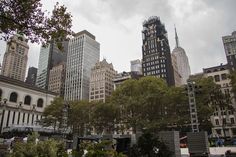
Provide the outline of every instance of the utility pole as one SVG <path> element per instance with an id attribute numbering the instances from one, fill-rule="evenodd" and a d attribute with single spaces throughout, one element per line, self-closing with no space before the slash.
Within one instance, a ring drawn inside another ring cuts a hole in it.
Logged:
<path id="1" fill-rule="evenodd" d="M 187 84 L 187 89 L 189 102 L 190 116 L 191 122 L 192 132 L 199 132 L 199 126 L 197 113 L 196 102 L 195 96 L 195 92 L 197 88 L 196 84 L 194 84 L 196 83 L 192 81 L 188 81 Z"/>
<path id="2" fill-rule="evenodd" d="M 69 105 L 66 101 L 65 103 L 62 111 L 62 128 L 63 138 L 65 138 L 66 140 L 66 136 L 68 125 L 68 115 Z"/>

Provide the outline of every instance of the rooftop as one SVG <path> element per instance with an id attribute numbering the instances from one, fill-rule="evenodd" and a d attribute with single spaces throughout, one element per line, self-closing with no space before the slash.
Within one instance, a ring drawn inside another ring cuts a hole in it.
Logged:
<path id="1" fill-rule="evenodd" d="M 47 90 L 34 86 L 28 84 L 19 80 L 14 79 L 1 75 L 0 76 L 0 82 L 8 83 L 9 84 L 18 86 L 32 90 L 33 90 L 47 94 L 55 95 L 56 96 L 57 94 L 53 92 Z"/>
<path id="2" fill-rule="evenodd" d="M 218 71 L 227 70 L 228 69 L 228 65 L 226 64 L 222 64 L 222 63 L 218 66 L 216 66 L 207 68 L 203 68 L 203 72 L 205 73 L 209 73 Z"/>
<path id="3" fill-rule="evenodd" d="M 81 31 L 77 33 L 74 35 L 75 37 L 85 34 L 91 38 L 95 40 L 95 36 L 86 30 L 82 30 L 84 31 Z"/>

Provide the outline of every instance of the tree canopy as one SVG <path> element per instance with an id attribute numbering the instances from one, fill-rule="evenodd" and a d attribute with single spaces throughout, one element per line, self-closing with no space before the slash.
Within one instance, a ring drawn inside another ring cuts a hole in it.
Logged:
<path id="1" fill-rule="evenodd" d="M 162 79 L 154 77 L 144 77 L 138 80 L 130 79 L 121 84 L 112 94 L 106 103 L 100 102 L 79 101 L 69 102 L 70 106 L 68 120 L 68 124 L 73 130 L 73 132 L 78 133 L 80 136 L 89 134 L 94 130 L 97 134 L 110 133 L 116 130 L 119 134 L 131 129 L 134 133 L 144 129 L 155 132 L 162 130 L 169 130 L 190 131 L 190 117 L 187 93 L 184 87 L 169 87 Z M 199 123 L 200 123 L 200 130 L 211 132 L 211 126 L 210 117 L 213 113 L 216 106 L 228 106 L 230 101 L 226 98 L 228 97 L 222 93 L 219 86 L 215 84 L 211 78 L 199 78 L 194 80 L 197 86 L 201 86 L 201 89 L 196 91 L 196 100 Z M 44 116 L 47 120 L 49 122 L 44 124 L 56 124 L 52 117 L 56 117 L 57 123 L 61 123 L 62 110 L 64 102 L 60 98 L 54 100 L 52 104 L 45 109 Z"/>
<path id="2" fill-rule="evenodd" d="M 0 27 L 1 39 L 7 40 L 14 34 L 18 33 L 26 35 L 29 40 L 33 43 L 41 43 L 45 44 L 52 40 L 58 43 L 65 40 L 69 35 L 73 34 L 71 29 L 72 25 L 72 15 L 68 12 L 66 7 L 63 5 L 59 5 L 59 3 L 56 3 L 52 12 L 50 13 L 42 9 L 42 3 L 38 0 L 0 0 Z"/>

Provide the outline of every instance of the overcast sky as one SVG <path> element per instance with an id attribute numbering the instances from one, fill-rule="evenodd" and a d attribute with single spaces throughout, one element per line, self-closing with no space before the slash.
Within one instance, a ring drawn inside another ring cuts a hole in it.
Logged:
<path id="1" fill-rule="evenodd" d="M 130 60 L 141 59 L 142 55 L 142 38 L 141 34 L 143 21 L 151 16 L 159 16 L 161 20 L 165 25 L 167 30 L 171 51 L 175 47 L 174 34 L 174 24 L 176 25 L 180 42 L 180 46 L 184 48 L 188 56 L 192 73 L 202 72 L 202 68 L 219 65 L 221 63 L 226 63 L 226 61 L 222 41 L 222 36 L 231 34 L 236 28 L 236 0 L 72 0 L 42 0 L 43 6 L 46 10 L 51 11 L 56 1 L 66 6 L 73 17 L 73 31 L 78 32 L 85 29 L 96 36 L 96 40 L 100 43 L 100 59 L 105 58 L 110 62 L 112 62 L 116 70 L 121 71 L 130 71 Z M 40 45 L 34 44 L 35 45 L 30 44 L 28 66 L 33 66 L 38 67 L 38 59 L 39 57 Z M 5 49 L 5 42 L 0 41 L 0 61 L 2 60 Z"/>

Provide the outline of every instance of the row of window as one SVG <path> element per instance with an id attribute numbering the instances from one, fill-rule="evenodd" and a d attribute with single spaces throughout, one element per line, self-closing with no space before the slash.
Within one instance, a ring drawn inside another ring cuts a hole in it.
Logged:
<path id="1" fill-rule="evenodd" d="M 10 95 L 9 100 L 9 102 L 12 102 L 17 103 L 18 98 L 18 94 L 16 92 L 12 92 Z M 27 95 L 26 95 L 24 99 L 24 100 L 23 104 L 26 105 L 31 105 L 31 100 L 32 100 L 31 96 Z M 37 100 L 37 102 L 36 106 L 42 108 L 43 106 L 44 101 L 42 100 L 44 99 L 40 98 Z M 0 88 L 0 101 L 2 97 L 2 91 Z"/>
<path id="2" fill-rule="evenodd" d="M 235 119 L 234 118 L 230 118 L 230 124 L 235 124 Z M 227 118 L 223 118 L 222 123 L 222 125 L 226 125 L 227 124 L 226 119 Z M 219 119 L 215 119 L 215 125 L 220 125 Z"/>
<path id="3" fill-rule="evenodd" d="M 224 74 L 218 75 L 214 75 L 214 77 L 212 76 L 208 76 L 215 79 L 213 80 L 216 82 L 220 82 L 222 80 L 226 80 L 227 78 L 227 74 L 225 72 Z"/>

